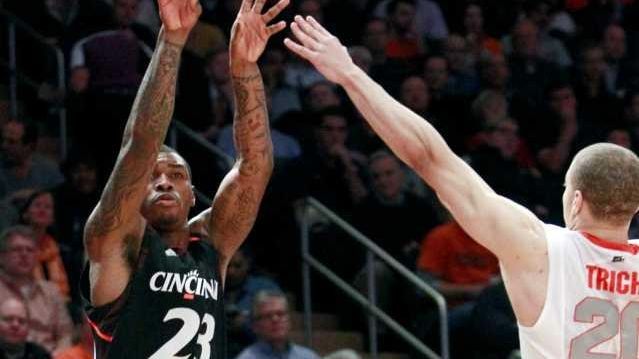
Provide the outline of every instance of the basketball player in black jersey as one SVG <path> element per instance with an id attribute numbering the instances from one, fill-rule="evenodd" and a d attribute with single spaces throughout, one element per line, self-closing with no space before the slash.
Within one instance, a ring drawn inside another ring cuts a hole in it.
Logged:
<path id="1" fill-rule="evenodd" d="M 238 156 L 235 165 L 223 180 L 210 208 L 189 222 L 188 214 L 195 201 L 189 166 L 181 156 L 163 144 L 173 111 L 177 74 L 182 48 L 202 9 L 197 0 L 158 0 L 162 26 L 155 51 L 133 106 L 124 134 L 119 156 L 99 202 L 85 226 L 85 243 L 90 263 L 83 275 L 83 292 L 87 302 L 86 310 L 96 338 L 96 358 L 183 358 L 225 358 L 224 338 L 223 287 L 227 264 L 252 227 L 273 166 L 272 150 L 262 78 L 256 63 L 270 37 L 285 27 L 284 21 L 268 25 L 289 2 L 281 0 L 266 12 L 262 11 L 266 0 L 244 0 L 231 32 L 230 67 L 235 97 L 234 133 Z M 207 235 L 203 238 L 192 238 L 194 228 Z"/>

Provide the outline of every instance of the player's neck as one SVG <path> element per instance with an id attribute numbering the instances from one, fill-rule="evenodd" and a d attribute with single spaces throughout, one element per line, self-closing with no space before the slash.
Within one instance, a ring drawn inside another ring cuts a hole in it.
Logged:
<path id="1" fill-rule="evenodd" d="M 190 235 L 188 228 L 189 227 L 175 231 L 160 232 L 160 235 L 165 244 L 170 248 L 184 250 L 188 245 L 190 241 Z"/>
<path id="2" fill-rule="evenodd" d="M 625 226 L 585 225 L 582 226 L 578 226 L 576 230 L 587 233 L 598 238 L 609 242 L 613 242 L 623 244 L 628 244 L 628 228 L 629 227 Z"/>

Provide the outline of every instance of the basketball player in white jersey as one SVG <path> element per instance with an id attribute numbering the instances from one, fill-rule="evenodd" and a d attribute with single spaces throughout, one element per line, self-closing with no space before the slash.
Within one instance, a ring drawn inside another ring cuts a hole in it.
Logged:
<path id="1" fill-rule="evenodd" d="M 612 144 L 596 144 L 579 151 L 566 174 L 566 186 L 563 200 L 565 228 L 544 224 L 529 210 L 497 194 L 461 159 L 454 154 L 437 131 L 426 121 L 392 98 L 353 63 L 346 50 L 337 39 L 312 18 L 297 16 L 290 27 L 298 42 L 286 39 L 285 44 L 292 51 L 313 64 L 326 78 L 341 85 L 375 131 L 398 156 L 421 176 L 437 193 L 440 199 L 467 232 L 499 258 L 504 281 L 519 324 L 522 358 L 638 359 L 639 293 L 639 245 L 627 238 L 630 221 L 639 208 L 639 158 L 632 152 Z"/>

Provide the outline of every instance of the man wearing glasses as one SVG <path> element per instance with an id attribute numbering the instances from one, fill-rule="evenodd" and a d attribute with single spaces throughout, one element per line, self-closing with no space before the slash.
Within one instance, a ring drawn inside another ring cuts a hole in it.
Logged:
<path id="1" fill-rule="evenodd" d="M 277 291 L 261 291 L 256 294 L 253 302 L 252 311 L 253 329 L 258 338 L 257 342 L 243 350 L 236 359 L 319 359 L 319 356 L 313 351 L 308 348 L 292 343 L 290 339 L 291 326 L 288 303 L 286 296 L 282 293 Z"/>

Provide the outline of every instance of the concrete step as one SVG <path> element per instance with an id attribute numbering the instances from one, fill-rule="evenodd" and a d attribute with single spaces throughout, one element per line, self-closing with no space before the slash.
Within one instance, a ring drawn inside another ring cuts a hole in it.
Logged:
<path id="1" fill-rule="evenodd" d="M 318 352 L 318 354 L 323 355 L 331 353 L 341 349 L 351 349 L 360 352 L 364 352 L 364 339 L 361 333 L 349 331 L 332 331 L 318 330 L 312 332 L 312 345 L 308 345 L 304 340 L 304 331 L 295 331 L 291 332 L 291 339 L 293 342 L 308 346 Z"/>

